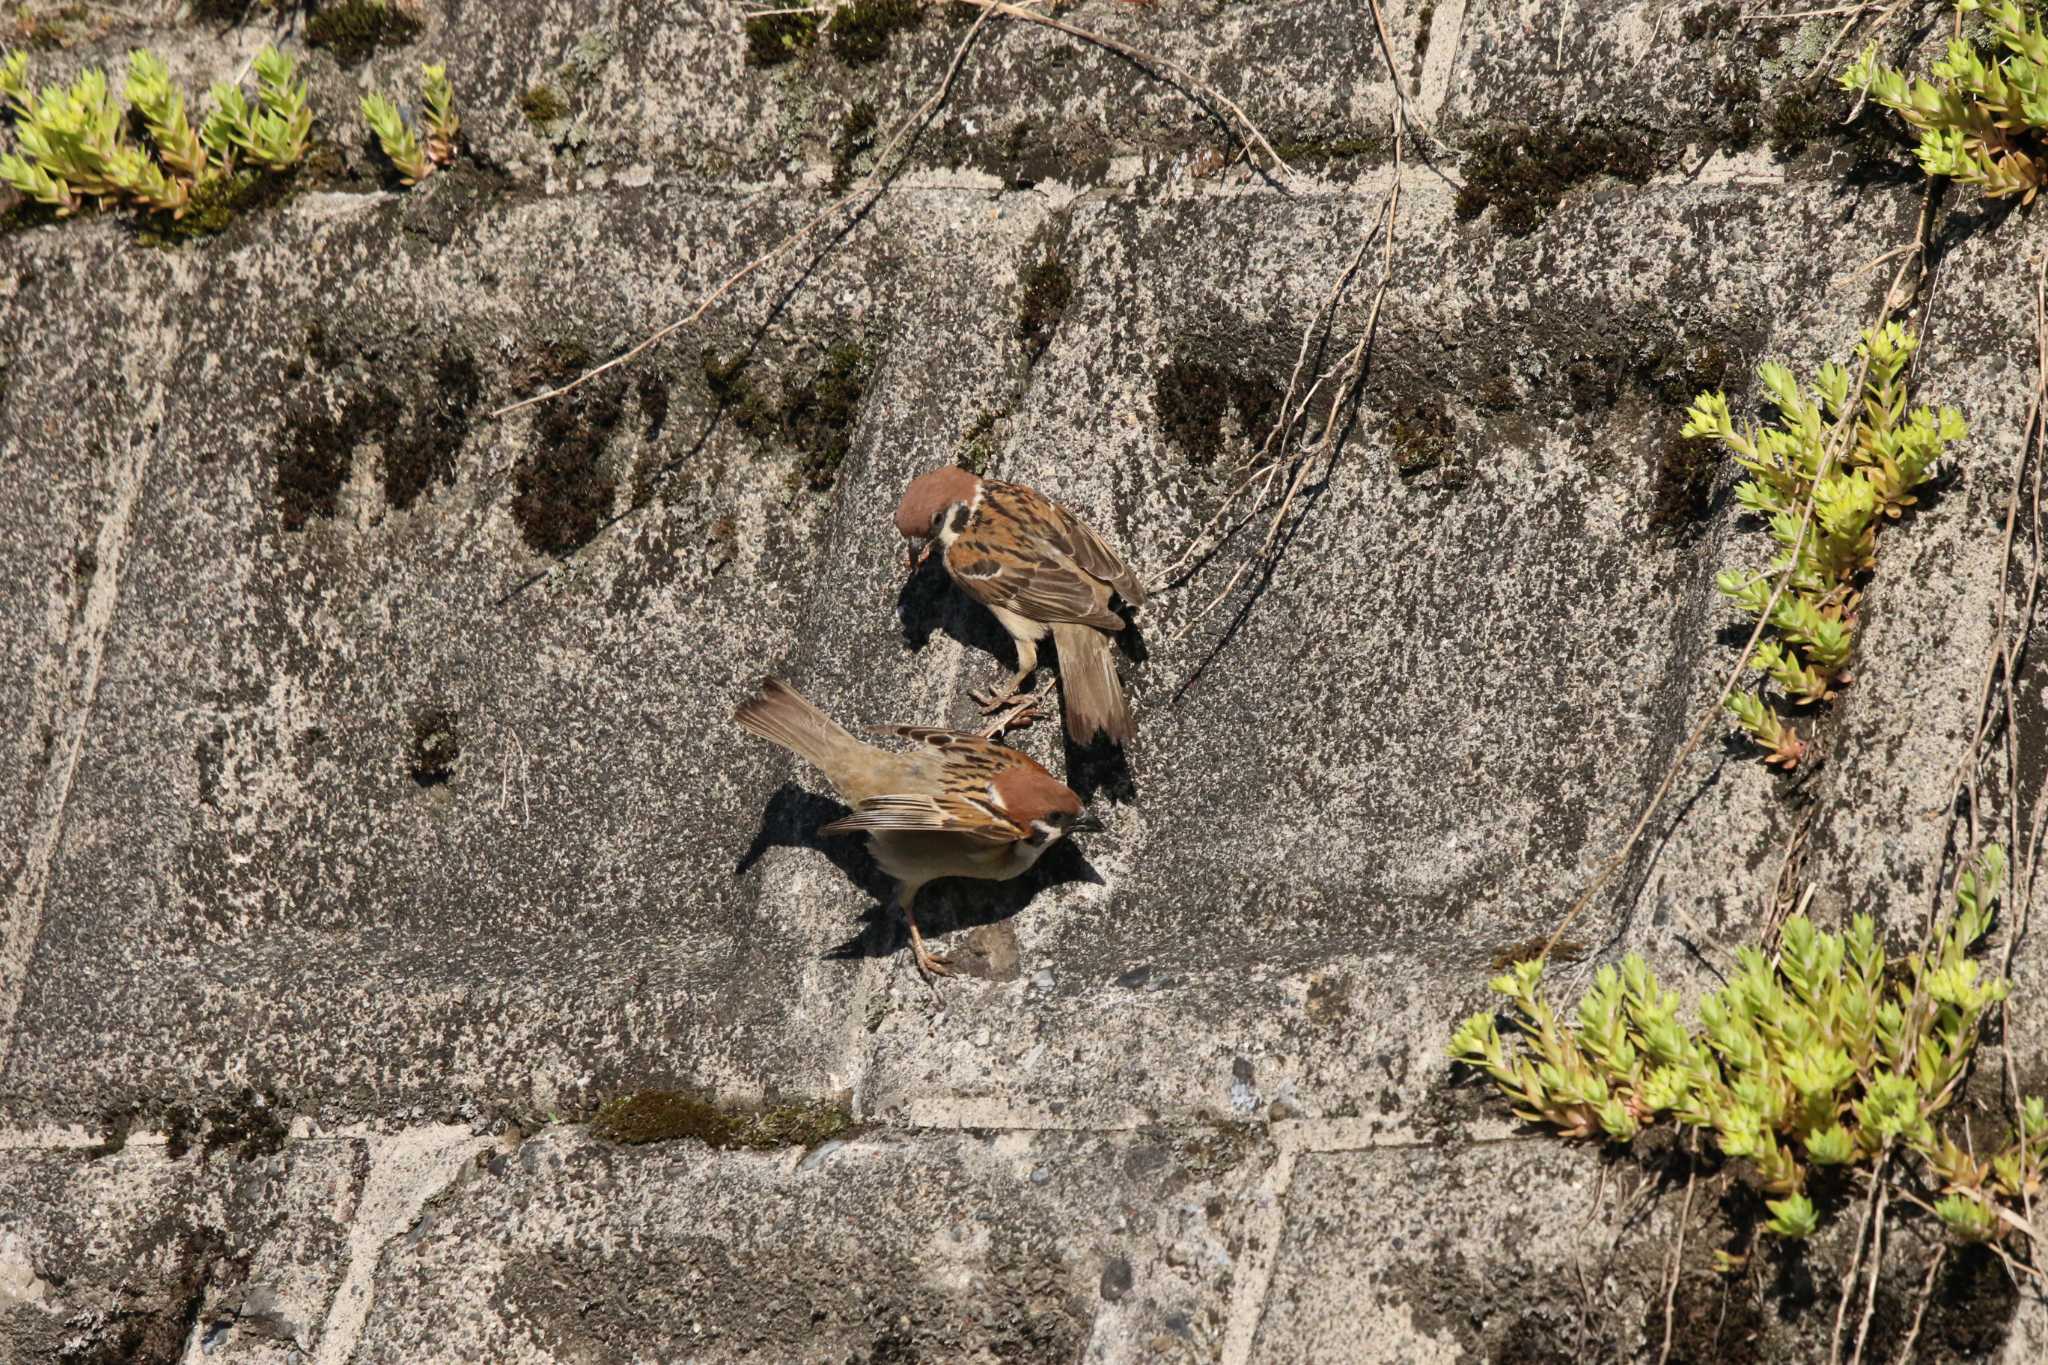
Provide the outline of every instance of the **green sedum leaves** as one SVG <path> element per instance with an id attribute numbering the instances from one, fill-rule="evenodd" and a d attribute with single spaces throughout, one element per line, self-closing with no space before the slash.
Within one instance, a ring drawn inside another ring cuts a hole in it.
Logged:
<path id="1" fill-rule="evenodd" d="M 28 198 L 69 216 L 92 200 L 103 206 L 121 203 L 182 217 L 196 187 L 233 173 L 237 157 L 274 172 L 290 169 L 305 155 L 312 122 L 305 83 L 295 80 L 296 62 L 267 46 L 254 62 L 258 83 L 257 103 L 251 105 L 238 87 L 218 85 L 210 92 L 215 106 L 197 131 L 190 125 L 184 91 L 172 82 L 163 59 L 145 50 L 131 51 L 120 102 L 112 97 L 104 71 L 89 67 L 69 86 L 46 86 L 39 95 L 30 92 L 26 53 L 13 52 L 0 59 L 0 95 L 15 120 L 15 149 L 0 156 L 0 179 Z M 132 109 L 147 136 L 147 144 L 130 139 L 128 114 Z"/>
<path id="2" fill-rule="evenodd" d="M 1805 388 L 1787 367 L 1770 361 L 1760 367 L 1760 380 L 1779 417 L 1773 425 L 1737 428 L 1723 393 L 1702 393 L 1688 410 L 1684 436 L 1721 442 L 1749 477 L 1737 485 L 1735 495 L 1743 509 L 1764 519 L 1779 550 L 1761 570 L 1724 570 L 1715 581 L 1721 594 L 1753 619 L 1768 615 L 1767 632 L 1751 656 L 1751 664 L 1790 706 L 1829 702 L 1849 682 L 1862 598 L 1856 584 L 1876 563 L 1876 528 L 1917 503 L 1916 490 L 1929 480 L 1948 445 L 1966 435 L 1967 427 L 1955 409 L 1909 408 L 1904 373 L 1918 343 L 1903 327 L 1890 323 L 1866 332 L 1857 355 L 1868 360 L 1861 394 L 1851 403 L 1852 372 L 1840 364 L 1827 363 Z M 1791 769 L 1804 757 L 1805 743 L 1761 693 L 1735 692 L 1723 704 L 1738 725 L 1765 749 L 1765 762 Z M 1809 496 L 1815 510 L 1802 535 L 1802 514 Z M 1785 584 L 1773 603 L 1773 586 L 1782 576 Z"/>
<path id="3" fill-rule="evenodd" d="M 1918 1154 L 1950 1193 L 1939 1212 L 1957 1236 L 1980 1240 L 2000 1234 L 1999 1204 L 2040 1193 L 2048 1166 L 2048 1102 L 2027 1099 L 2016 1131 L 2003 1148 L 1980 1162 L 1937 1133 L 1934 1121 L 1951 1102 L 1974 1052 L 1985 1013 L 2005 997 L 2008 986 L 1968 954 L 1988 933 L 2005 867 L 2004 851 L 1992 844 L 1960 876 L 1953 913 L 1929 952 L 1891 963 L 1870 916 L 1858 914 L 1844 933 L 1823 932 L 1802 915 L 1786 921 L 1775 962 L 1753 946 L 1739 951 L 1737 969 L 1724 987 L 1701 1002 L 1694 1027 L 1679 1021 L 1679 1001 L 1635 954 L 1599 969 L 1567 1026 L 1540 995 L 1541 961 L 1522 962 L 1490 984 L 1505 1002 L 1520 1042 L 1504 1042 L 1494 1013 L 1475 1013 L 1454 1031 L 1450 1054 L 1489 1075 L 1522 1119 L 1571 1135 L 1623 1142 L 1664 1119 L 1709 1133 L 1724 1155 L 1752 1162 L 1778 1236 L 1803 1239 L 1818 1227 L 1818 1214 L 1805 1192 L 1810 1168 L 1868 1166 L 1896 1147 Z"/>
<path id="4" fill-rule="evenodd" d="M 423 142 L 395 103 L 380 92 L 372 92 L 361 99 L 361 111 L 383 151 L 398 170 L 402 184 L 415 186 L 440 166 L 451 163 L 456 155 L 460 121 L 453 108 L 453 92 L 443 64 L 422 64 L 422 107 L 426 138 Z"/>
<path id="5" fill-rule="evenodd" d="M 1931 65 L 1932 83 L 1880 62 L 1874 41 L 1839 78 L 1842 87 L 1867 93 L 1872 100 L 1896 114 L 1920 134 L 1916 154 L 1924 173 L 1978 186 L 1988 198 L 2016 196 L 2029 203 L 2040 190 L 2044 172 L 2043 134 L 2048 131 L 2048 44 L 2038 16 L 2030 16 L 2013 0 L 2004 0 L 1988 10 L 1993 42 L 2005 55 L 1989 57 L 1961 38 L 1949 42 L 1945 58 Z M 1977 0 L 1965 0 L 1956 7 L 1960 13 L 1978 10 Z"/>

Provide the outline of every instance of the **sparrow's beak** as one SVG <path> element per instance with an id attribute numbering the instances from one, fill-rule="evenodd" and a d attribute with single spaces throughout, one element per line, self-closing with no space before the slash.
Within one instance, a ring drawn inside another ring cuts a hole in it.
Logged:
<path id="1" fill-rule="evenodd" d="M 1086 811 L 1068 827 L 1068 833 L 1102 833 L 1106 831 L 1106 826 L 1100 816 L 1092 811 Z"/>
<path id="2" fill-rule="evenodd" d="M 928 539 L 919 539 L 911 538 L 906 540 L 906 571 L 914 574 L 931 552 L 932 542 Z"/>

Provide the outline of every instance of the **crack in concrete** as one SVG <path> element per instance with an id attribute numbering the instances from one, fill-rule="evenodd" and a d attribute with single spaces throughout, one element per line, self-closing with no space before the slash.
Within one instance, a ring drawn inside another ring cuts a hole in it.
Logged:
<path id="1" fill-rule="evenodd" d="M 475 1136 L 466 1125 L 436 1125 L 391 1137 L 369 1138 L 371 1162 L 348 1232 L 347 1266 L 321 1329 L 314 1365 L 344 1365 L 352 1357 L 375 1298 L 377 1273 L 385 1248 L 417 1221 L 426 1205 L 460 1178 L 464 1166 L 475 1153 L 492 1144 L 493 1138 Z"/>
<path id="2" fill-rule="evenodd" d="M 12 1045 L 15 1018 L 25 991 L 29 964 L 40 933 L 52 867 L 101 674 L 104 649 L 118 603 L 119 586 L 136 507 L 152 451 L 162 438 L 153 434 L 132 439 L 110 469 L 114 502 L 101 522 L 95 543 L 96 567 L 77 625 L 64 642 L 66 657 L 57 694 L 50 702 L 52 731 L 58 736 L 56 761 L 38 791 L 34 821 L 24 857 L 23 870 L 0 925 L 0 1073 L 4 1073 Z M 161 430 L 163 401 L 160 391 L 138 416 L 138 425 L 150 431 Z"/>

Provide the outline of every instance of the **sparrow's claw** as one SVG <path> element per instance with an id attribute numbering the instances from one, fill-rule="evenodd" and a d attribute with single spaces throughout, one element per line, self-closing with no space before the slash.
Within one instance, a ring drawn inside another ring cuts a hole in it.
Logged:
<path id="1" fill-rule="evenodd" d="M 985 739 L 999 739 L 1007 730 L 1024 728 L 1045 716 L 1038 704 L 1039 694 L 1008 698 L 1002 703 L 1003 709 L 988 722 L 978 734 Z"/>
<path id="2" fill-rule="evenodd" d="M 958 974 L 949 959 L 936 956 L 928 952 L 920 943 L 914 946 L 915 960 L 921 972 L 929 979 Z"/>

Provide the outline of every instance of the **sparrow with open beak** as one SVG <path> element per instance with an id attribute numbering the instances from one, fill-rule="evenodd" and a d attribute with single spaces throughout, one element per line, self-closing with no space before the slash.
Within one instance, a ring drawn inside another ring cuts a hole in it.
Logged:
<path id="1" fill-rule="evenodd" d="M 733 715 L 743 729 L 786 748 L 822 771 L 837 793 L 854 808 L 853 814 L 822 826 L 819 833 L 865 832 L 877 863 L 898 883 L 894 903 L 904 914 L 918 967 L 930 975 L 951 974 L 947 962 L 928 953 L 911 909 L 918 892 L 929 882 L 952 876 L 1001 881 L 1024 874 L 1064 834 L 1102 827 L 1086 817 L 1080 797 L 1024 753 L 978 736 L 914 726 L 879 726 L 875 732 L 917 741 L 910 752 L 886 751 L 855 738 L 788 685 L 770 677 Z"/>
<path id="2" fill-rule="evenodd" d="M 975 698 L 991 712 L 1013 701 L 1036 668 L 1038 644 L 1050 633 L 1058 651 L 1067 731 L 1077 744 L 1090 744 L 1099 732 L 1120 746 L 1135 734 L 1135 725 L 1116 671 L 1112 637 L 1127 625 L 1111 604 L 1115 598 L 1134 608 L 1144 601 L 1143 586 L 1123 559 L 1069 511 L 1027 486 L 981 479 L 967 470 L 946 466 L 918 476 L 903 495 L 894 519 L 903 536 L 939 544 L 947 573 L 958 586 L 989 609 L 1015 642 L 1019 667 L 1007 684 Z"/>

